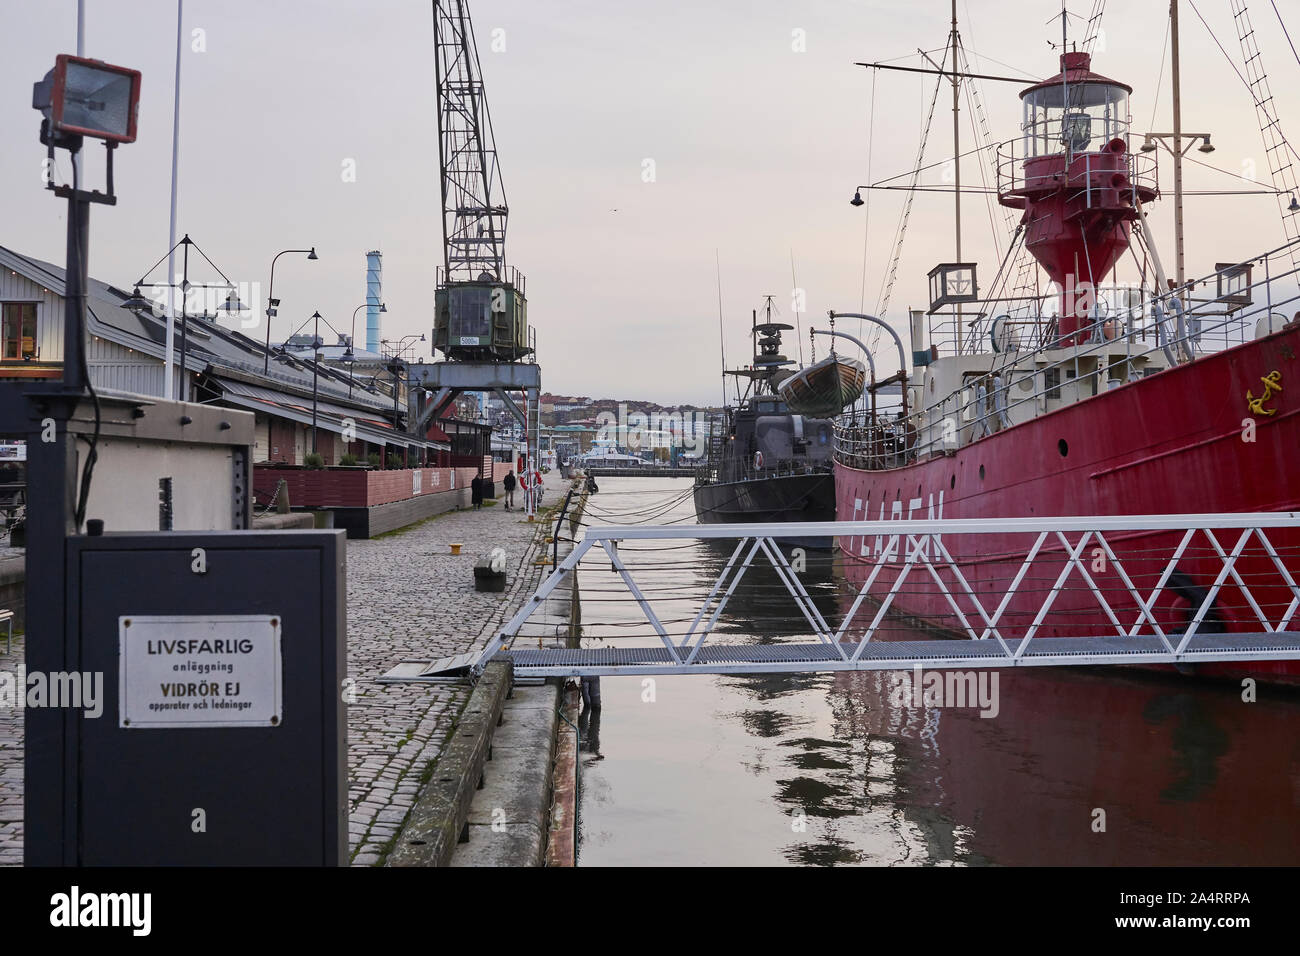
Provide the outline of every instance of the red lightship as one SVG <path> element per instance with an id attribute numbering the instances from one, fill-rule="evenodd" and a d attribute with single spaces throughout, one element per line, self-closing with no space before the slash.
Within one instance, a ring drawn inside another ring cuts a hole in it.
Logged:
<path id="1" fill-rule="evenodd" d="M 1128 86 L 1092 72 L 1088 52 L 1062 54 L 1060 74 L 1022 90 L 1023 136 L 998 148 L 997 193 L 1002 206 L 1022 212 L 1011 249 L 988 295 L 980 296 L 970 263 L 944 263 L 931 272 L 931 311 L 913 314 L 913 373 L 904 379 L 904 414 L 845 416 L 837 429 L 835 476 L 838 520 L 1201 514 L 1300 510 L 1300 339 L 1300 329 L 1286 317 L 1297 308 L 1297 241 L 1242 262 L 1221 265 L 1207 278 L 1181 282 L 1181 242 L 1177 279 L 1167 279 L 1143 209 L 1160 196 L 1153 156 L 1130 151 Z M 1181 533 L 1134 530 L 1117 537 L 1116 553 L 1134 570 L 1134 582 L 1157 597 L 1154 616 L 1176 633 L 1210 595 L 1213 604 L 1198 626 L 1222 632 L 1268 630 L 1295 631 L 1299 590 L 1278 571 L 1279 562 L 1297 577 L 1300 529 L 1271 530 L 1268 545 L 1253 538 L 1240 552 L 1234 577 L 1215 588 L 1224 560 L 1206 537 L 1188 543 L 1162 587 L 1157 581 L 1163 560 L 1180 546 Z M 978 595 L 1004 593 L 1026 559 L 1034 535 L 944 536 L 955 563 Z M 1043 638 L 1114 633 L 1093 594 L 1077 580 L 1063 589 L 1038 633 Z M 1044 547 L 1026 585 L 1002 617 L 1011 636 L 1023 631 L 1067 560 L 1063 548 Z M 891 599 L 893 609 L 932 629 L 957 630 L 949 596 L 918 574 Z M 861 585 L 891 543 L 878 538 L 842 537 L 839 542 L 850 580 Z M 1300 663 L 1268 662 L 1199 665 L 1205 674 L 1300 682 Z M 1127 614 L 1137 609 L 1115 571 L 1103 562 L 1093 568 L 1098 590 Z M 1044 297 L 1010 265 L 1026 250 L 1061 291 Z M 887 595 L 904 565 L 887 552 L 870 596 Z M 1139 279 L 1125 286 L 1104 285 L 1124 256 L 1132 260 Z"/>

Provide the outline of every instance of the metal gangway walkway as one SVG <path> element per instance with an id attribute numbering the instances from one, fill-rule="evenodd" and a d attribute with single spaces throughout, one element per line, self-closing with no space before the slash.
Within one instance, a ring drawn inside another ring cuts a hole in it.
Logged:
<path id="1" fill-rule="evenodd" d="M 433 679 L 459 673 L 475 677 L 493 658 L 510 659 L 519 677 L 716 674 L 1130 664 L 1188 664 L 1300 660 L 1300 629 L 1293 630 L 1300 597 L 1294 571 L 1300 568 L 1300 514 L 1286 513 L 950 520 L 938 519 L 733 525 L 593 526 L 481 652 L 406 667 L 402 679 Z M 615 573 L 659 643 L 646 647 L 525 646 L 518 638 L 552 592 L 576 573 L 584 557 L 601 557 L 599 573 Z M 683 633 L 671 633 L 656 609 L 657 602 L 682 600 L 681 592 L 659 597 L 639 583 L 631 542 L 681 542 L 713 539 L 735 547 Z M 806 633 L 777 643 L 728 642 L 718 625 L 743 578 L 767 562 L 807 626 Z M 781 540 L 827 539 L 833 534 L 840 541 L 842 569 L 854 589 L 834 624 L 802 582 L 797 553 Z M 930 609 L 929 622 L 943 609 L 942 627 L 951 637 L 918 633 L 922 639 L 888 639 L 898 631 L 897 615 L 906 613 L 914 629 L 919 601 Z"/>

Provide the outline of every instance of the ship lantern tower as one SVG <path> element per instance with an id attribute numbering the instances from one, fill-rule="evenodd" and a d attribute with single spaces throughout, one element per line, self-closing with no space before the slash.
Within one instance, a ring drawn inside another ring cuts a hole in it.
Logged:
<path id="1" fill-rule="evenodd" d="M 1085 330 L 1093 323 L 1090 308 L 1095 292 L 1129 245 L 1132 222 L 1139 217 L 1139 205 L 1157 197 L 1153 162 L 1128 152 L 1130 86 L 1091 72 L 1091 56 L 1085 52 L 1065 52 L 1061 57 L 1061 73 L 1022 91 L 1023 119 L 1021 138 L 999 151 L 999 203 L 1022 210 L 1026 245 L 1051 279 L 1062 288 L 1058 327 L 1060 347 L 1080 344 L 1089 336 Z"/>

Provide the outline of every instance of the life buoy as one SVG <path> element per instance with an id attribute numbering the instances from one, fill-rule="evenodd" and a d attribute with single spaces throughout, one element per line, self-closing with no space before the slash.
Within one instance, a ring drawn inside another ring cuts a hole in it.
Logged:
<path id="1" fill-rule="evenodd" d="M 761 451 L 757 451 L 754 456 L 754 466 L 756 470 L 761 470 L 763 467 L 763 456 Z"/>

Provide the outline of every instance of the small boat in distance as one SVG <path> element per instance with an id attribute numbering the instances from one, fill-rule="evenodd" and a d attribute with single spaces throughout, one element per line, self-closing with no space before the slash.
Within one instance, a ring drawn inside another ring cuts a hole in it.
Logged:
<path id="1" fill-rule="evenodd" d="M 653 464 L 639 456 L 626 453 L 615 442 L 605 439 L 596 439 L 588 451 L 567 461 L 566 465 L 571 468 L 580 468 L 585 470 L 593 468 L 642 468 Z"/>

